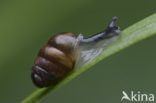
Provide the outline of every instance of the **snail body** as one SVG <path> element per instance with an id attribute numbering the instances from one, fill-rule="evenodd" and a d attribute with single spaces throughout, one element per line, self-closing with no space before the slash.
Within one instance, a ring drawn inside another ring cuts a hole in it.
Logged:
<path id="1" fill-rule="evenodd" d="M 36 59 L 32 68 L 31 77 L 33 82 L 36 86 L 41 88 L 43 87 L 47 87 L 53 85 L 55 85 L 63 79 L 70 73 L 73 71 L 73 70 L 79 54 L 79 50 L 81 46 L 89 44 L 93 44 L 97 42 L 102 40 L 111 38 L 115 36 L 119 35 L 120 31 L 118 26 L 115 26 L 115 23 L 117 18 L 115 16 L 112 21 L 105 31 L 103 32 L 101 32 L 89 38 L 85 39 L 84 40 L 82 35 L 78 35 L 78 36 L 73 33 L 69 32 L 66 32 L 54 35 L 47 43 L 46 45 L 41 48 Z"/>

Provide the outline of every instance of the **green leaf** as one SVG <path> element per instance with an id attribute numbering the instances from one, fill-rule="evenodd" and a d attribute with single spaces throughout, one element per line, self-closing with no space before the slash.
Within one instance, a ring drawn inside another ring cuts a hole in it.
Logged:
<path id="1" fill-rule="evenodd" d="M 37 102 L 47 95 L 51 92 L 52 92 L 58 88 L 62 86 L 79 75 L 86 70 L 100 61 L 115 53 L 116 53 L 127 47 L 131 46 L 131 45 L 136 43 L 142 40 L 155 34 L 156 34 L 156 13 L 152 15 L 131 26 L 121 32 L 121 36 L 116 42 L 109 46 L 105 48 L 105 50 L 92 61 L 75 72 L 74 72 L 58 84 L 56 86 L 45 88 L 39 89 L 34 92 L 29 96 L 22 101 L 22 103 L 35 103 Z"/>

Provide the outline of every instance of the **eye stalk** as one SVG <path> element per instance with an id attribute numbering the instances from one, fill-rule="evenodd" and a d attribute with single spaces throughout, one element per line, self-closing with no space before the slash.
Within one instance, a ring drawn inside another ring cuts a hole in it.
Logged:
<path id="1" fill-rule="evenodd" d="M 105 31 L 95 34 L 95 35 L 88 38 L 84 39 L 81 40 L 80 44 L 83 44 L 81 45 L 88 43 L 93 43 L 98 41 L 107 39 L 112 37 L 117 36 L 120 34 L 120 27 L 115 25 L 117 20 L 117 18 L 118 17 L 114 16 L 111 22 L 108 27 L 107 27 Z"/>
<path id="2" fill-rule="evenodd" d="M 118 17 L 114 16 L 111 23 L 110 23 L 108 27 L 113 28 L 114 27 L 117 20 L 117 18 Z"/>
<path id="3" fill-rule="evenodd" d="M 111 23 L 109 25 L 106 30 L 107 35 L 109 35 L 109 33 L 116 33 L 114 34 L 119 35 L 120 33 L 120 27 L 119 26 L 115 26 L 116 21 L 117 23 L 117 18 L 118 17 L 114 16 Z"/>

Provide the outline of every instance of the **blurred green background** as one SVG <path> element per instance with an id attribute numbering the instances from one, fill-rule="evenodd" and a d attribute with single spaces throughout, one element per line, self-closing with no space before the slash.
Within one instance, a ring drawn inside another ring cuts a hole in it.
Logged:
<path id="1" fill-rule="evenodd" d="M 118 24 L 122 30 L 132 24 L 156 12 L 156 0 L 76 0 L 78 1 L 72 0 L 1 0 L 0 3 L 0 69 L 0 103 L 18 103 L 32 92 L 37 89 L 32 83 L 30 76 L 30 71 L 31 67 L 39 49 L 44 45 L 51 36 L 57 33 L 62 32 L 74 32 L 78 34 L 81 33 L 86 37 L 101 31 L 105 29 L 108 24 L 115 15 L 119 17 Z M 120 103 L 123 89 L 124 90 L 129 93 L 131 91 L 139 91 L 142 93 L 152 93 L 156 95 L 156 81 L 155 83 L 156 75 L 156 36 L 151 37 L 118 53 L 104 60 L 97 64 L 87 71 L 78 77 L 62 87 L 58 89 L 53 93 L 47 96 L 41 103 Z"/>

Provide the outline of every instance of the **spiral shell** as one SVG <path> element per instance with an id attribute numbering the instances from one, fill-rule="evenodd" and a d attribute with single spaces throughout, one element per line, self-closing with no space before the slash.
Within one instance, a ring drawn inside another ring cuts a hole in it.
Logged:
<path id="1" fill-rule="evenodd" d="M 46 87 L 50 85 L 54 85 L 68 75 L 73 69 L 76 61 L 78 50 L 77 36 L 74 34 L 70 32 L 66 32 L 68 33 L 63 33 L 57 34 L 50 39 L 46 45 L 41 48 L 36 59 L 33 67 L 32 68 L 32 72 L 31 74 L 32 80 L 36 86 L 41 87 Z"/>

